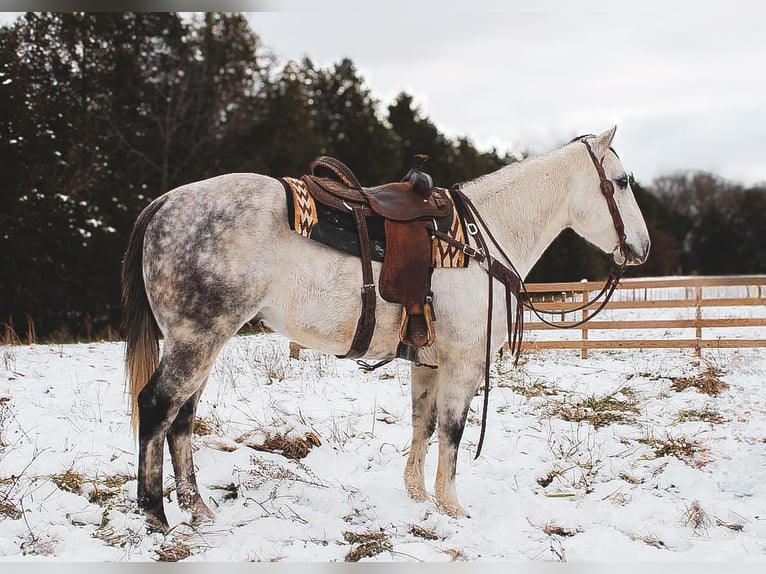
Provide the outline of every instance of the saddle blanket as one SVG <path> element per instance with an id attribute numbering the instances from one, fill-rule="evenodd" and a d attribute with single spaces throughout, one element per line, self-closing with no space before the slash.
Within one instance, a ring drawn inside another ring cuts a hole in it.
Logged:
<path id="1" fill-rule="evenodd" d="M 300 179 L 287 177 L 279 179 L 285 190 L 289 225 L 291 229 L 301 235 L 341 251 L 360 257 L 359 240 L 355 221 L 351 212 L 346 213 L 333 210 L 316 202 L 308 192 L 305 182 Z M 433 267 L 442 268 L 459 268 L 468 266 L 468 259 L 462 251 L 436 238 L 432 240 L 431 254 Z M 369 216 L 367 220 L 372 260 L 382 262 L 386 251 L 386 244 L 383 218 Z M 455 240 L 465 244 L 465 225 L 462 214 L 462 206 L 457 198 L 453 197 L 447 189 L 441 189 L 450 200 L 453 207 L 452 225 L 446 233 Z"/>

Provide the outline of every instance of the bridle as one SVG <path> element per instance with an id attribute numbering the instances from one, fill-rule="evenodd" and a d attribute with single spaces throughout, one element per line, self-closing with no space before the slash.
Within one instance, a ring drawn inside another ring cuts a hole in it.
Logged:
<path id="1" fill-rule="evenodd" d="M 622 266 L 624 267 L 627 263 L 628 257 L 628 250 L 624 222 L 618 208 L 614 197 L 615 193 L 614 183 L 606 176 L 603 164 L 603 159 L 599 161 L 586 139 L 583 138 L 578 141 L 584 144 L 591 160 L 598 174 L 600 181 L 600 189 L 607 203 L 608 209 L 612 218 L 613 224 L 619 240 L 619 247 L 623 260 Z"/>
<path id="2" fill-rule="evenodd" d="M 608 207 L 618 239 L 622 261 L 609 276 L 600 292 L 593 299 L 567 312 L 582 311 L 593 306 L 603 297 L 597 308 L 581 321 L 564 325 L 556 324 L 544 318 L 542 314 L 557 314 L 561 313 L 538 310 L 532 302 L 523 279 L 508 255 L 491 232 L 481 214 L 457 183 L 451 189 L 452 197 L 464 206 L 463 214 L 468 235 L 476 242 L 476 247 L 456 240 L 437 229 L 431 230 L 431 236 L 459 249 L 479 263 L 488 275 L 488 307 L 486 341 L 484 400 L 481 430 L 475 458 L 480 455 L 485 435 L 492 350 L 491 339 L 494 291 L 493 287 L 494 279 L 499 281 L 506 287 L 506 315 L 509 347 L 517 364 L 520 356 L 523 334 L 523 309 L 527 308 L 546 324 L 555 328 L 575 328 L 591 320 L 604 309 L 618 286 L 627 266 L 628 252 L 624 221 L 616 204 L 614 183 L 607 177 L 602 163 L 597 158 L 585 136 L 575 139 L 584 145 L 599 177 L 599 187 Z M 504 261 L 492 256 L 484 232 Z M 511 309 L 512 297 L 516 298 L 516 307 L 512 317 Z"/>
<path id="3" fill-rule="evenodd" d="M 571 313 L 585 310 L 595 305 L 598 300 L 604 297 L 600 305 L 587 317 L 577 322 L 563 325 L 546 320 L 542 315 L 557 315 L 561 312 L 539 310 L 534 305 L 523 281 L 520 286 L 525 295 L 523 305 L 537 316 L 539 320 L 551 327 L 559 329 L 574 328 L 581 326 L 594 318 L 607 305 L 626 270 L 628 257 L 628 250 L 624 222 L 618 208 L 614 197 L 615 191 L 613 182 L 606 176 L 602 161 L 600 163 L 584 135 L 574 140 L 583 143 L 600 179 L 599 186 L 608 208 L 619 242 L 618 246 L 622 259 L 622 263 L 613 269 L 599 293 L 592 299 L 581 305 L 568 310 Z"/>

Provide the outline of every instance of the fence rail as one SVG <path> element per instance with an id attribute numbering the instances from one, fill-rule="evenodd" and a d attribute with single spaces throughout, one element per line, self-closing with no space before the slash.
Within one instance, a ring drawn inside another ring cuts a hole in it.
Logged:
<path id="1" fill-rule="evenodd" d="M 609 315 L 608 311 L 647 311 L 643 315 L 656 315 L 658 310 L 688 308 L 694 314 L 693 318 L 680 319 L 656 318 L 633 318 L 593 320 L 576 329 L 580 339 L 527 338 L 522 347 L 527 350 L 544 349 L 580 349 L 583 358 L 587 358 L 589 349 L 650 348 L 693 348 L 698 355 L 703 348 L 766 347 L 764 332 L 756 333 L 757 337 L 744 337 L 740 329 L 766 327 L 766 315 L 757 317 L 743 317 L 742 308 L 748 308 L 751 314 L 759 305 L 766 310 L 766 275 L 686 277 L 623 280 L 613 299 L 605 308 L 605 315 Z M 602 282 L 568 282 L 527 284 L 527 288 L 537 309 L 558 312 L 559 324 L 566 326 L 588 317 L 588 310 L 576 312 L 572 311 L 600 290 Z M 528 313 L 525 325 L 527 331 L 555 331 Z M 633 336 L 633 331 L 665 329 L 662 338 L 638 338 Z M 611 333 L 608 339 L 590 339 L 592 331 L 631 331 L 630 336 L 617 332 Z M 727 328 L 727 336 L 703 337 L 703 331 Z M 729 315 L 724 317 L 703 317 L 706 308 L 717 308 L 716 314 Z M 686 337 L 670 331 L 694 328 L 694 337 Z M 740 331 L 731 337 L 731 330 Z M 577 315 L 573 320 L 566 315 Z"/>

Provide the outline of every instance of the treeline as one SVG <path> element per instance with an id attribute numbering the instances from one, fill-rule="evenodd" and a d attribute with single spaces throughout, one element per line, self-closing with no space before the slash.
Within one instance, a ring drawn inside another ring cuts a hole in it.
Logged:
<path id="1" fill-rule="evenodd" d="M 310 161 L 319 154 L 336 155 L 351 166 L 365 185 L 400 179 L 414 153 L 429 154 L 428 170 L 438 185 L 447 186 L 494 170 L 518 158 L 478 149 L 466 138 L 447 138 L 413 103 L 412 97 L 404 92 L 386 107 L 373 96 L 352 61 L 345 59 L 329 67 L 316 67 L 311 61 L 281 62 L 271 55 L 242 15 L 209 13 L 190 21 L 172 13 L 44 13 L 27 15 L 14 25 L 0 28 L 0 321 L 25 339 L 34 325 L 38 337 L 54 340 L 118 336 L 120 261 L 135 217 L 152 199 L 174 187 L 225 172 L 243 171 L 282 175 L 304 174 Z M 642 273 L 745 273 L 766 271 L 766 249 L 760 227 L 766 216 L 765 190 L 745 189 L 712 176 L 682 174 L 636 190 L 652 231 L 654 251 Z M 537 280 L 596 278 L 604 275 L 609 259 L 566 233 L 532 272 Z"/>

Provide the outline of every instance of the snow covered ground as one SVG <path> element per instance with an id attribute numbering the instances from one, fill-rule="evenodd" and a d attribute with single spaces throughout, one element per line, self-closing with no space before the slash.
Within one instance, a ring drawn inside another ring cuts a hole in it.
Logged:
<path id="1" fill-rule="evenodd" d="M 192 529 L 176 503 L 170 466 L 166 464 L 167 510 L 172 529 L 169 535 L 147 534 L 136 510 L 136 450 L 126 412 L 121 343 L 0 347 L 0 561 L 124 561 L 185 560 L 189 562 L 232 561 L 477 561 L 766 561 L 766 353 L 763 349 L 709 351 L 699 360 L 690 350 L 592 351 L 590 359 L 580 360 L 578 351 L 527 352 L 516 369 L 507 357 L 494 361 L 487 438 L 481 458 L 473 461 L 481 416 L 481 395 L 475 397 L 459 455 L 457 482 L 460 499 L 472 517 L 455 519 L 438 513 L 433 502 L 414 502 L 407 497 L 401 479 L 410 439 L 409 366 L 400 360 L 367 375 L 350 362 L 303 350 L 300 360 L 288 360 L 287 340 L 272 334 L 233 338 L 218 359 L 200 406 L 195 458 L 201 490 L 218 517 L 215 523 Z M 272 436 L 303 437 L 312 432 L 322 442 L 299 461 L 248 447 Z M 427 485 L 432 485 L 436 466 L 435 438 L 427 459 Z M 710 395 L 687 383 L 721 391 Z"/>

